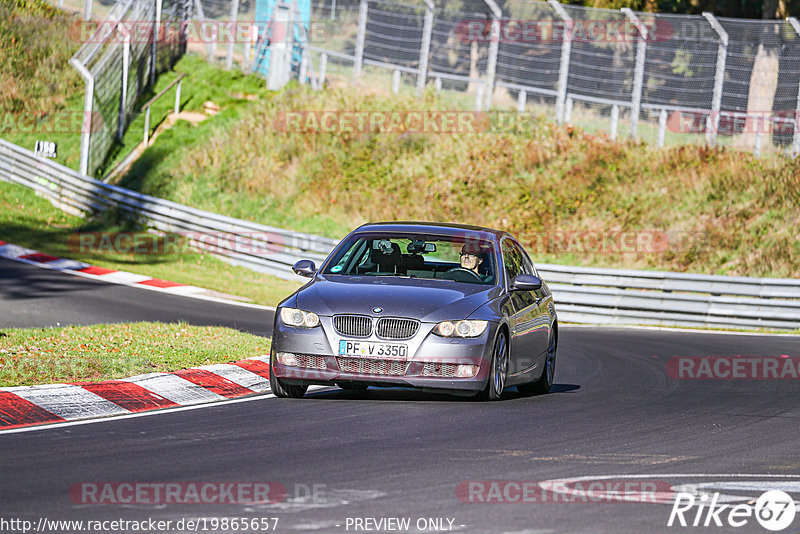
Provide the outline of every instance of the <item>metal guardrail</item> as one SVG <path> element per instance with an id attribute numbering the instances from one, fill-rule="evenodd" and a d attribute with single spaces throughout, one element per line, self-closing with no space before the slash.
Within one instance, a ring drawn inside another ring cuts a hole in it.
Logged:
<path id="1" fill-rule="evenodd" d="M 555 296 L 560 319 L 565 322 L 612 324 L 648 324 L 698 327 L 800 329 L 800 280 L 760 278 L 579 267 L 540 264 L 536 267 L 549 284 Z M 336 244 L 337 240 L 257 224 L 189 207 L 97 181 L 52 161 L 36 157 L 32 152 L 0 139 L 0 179 L 32 188 L 61 206 L 84 212 L 97 212 L 113 207 L 145 221 L 157 230 L 185 235 L 199 248 L 212 251 L 233 262 L 286 279 L 296 279 L 290 268 L 298 259 L 306 258 L 321 262 Z"/>
<path id="2" fill-rule="evenodd" d="M 150 133 L 150 116 L 151 106 L 169 90 L 174 86 L 177 85 L 174 108 L 174 113 L 177 117 L 180 111 L 180 103 L 182 79 L 185 77 L 185 73 L 181 73 L 176 79 L 171 82 L 158 93 L 149 100 L 141 107 L 141 111 L 145 113 L 145 120 L 143 142 L 146 148 L 148 144 Z"/>
<path id="3" fill-rule="evenodd" d="M 94 180 L 55 162 L 37 157 L 30 151 L 0 139 L 0 179 L 31 188 L 60 205 L 75 211 L 96 213 L 113 207 L 146 222 L 150 226 L 160 231 L 177 233 L 187 237 L 194 246 L 213 252 L 234 263 L 272 274 L 284 279 L 302 279 L 292 273 L 291 267 L 298 259 L 307 258 L 322 261 L 337 242 L 332 239 L 271 227 L 201 210 Z"/>
<path id="4" fill-rule="evenodd" d="M 792 279 L 760 278 L 613 269 L 606 269 L 540 264 L 536 266 L 553 291 L 561 320 L 582 323 L 664 325 L 698 327 L 794 329 L 800 328 L 800 280 Z"/>

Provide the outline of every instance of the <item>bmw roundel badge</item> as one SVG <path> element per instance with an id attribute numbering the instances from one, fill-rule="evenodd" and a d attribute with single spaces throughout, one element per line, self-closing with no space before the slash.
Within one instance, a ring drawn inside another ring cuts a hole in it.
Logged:
<path id="1" fill-rule="evenodd" d="M 375 307 L 372 309 L 373 313 L 380 313 L 384 310 L 380 307 Z"/>

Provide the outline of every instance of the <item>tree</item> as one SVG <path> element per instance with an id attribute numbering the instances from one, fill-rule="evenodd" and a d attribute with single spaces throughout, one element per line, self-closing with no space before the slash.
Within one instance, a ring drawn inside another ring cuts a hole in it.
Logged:
<path id="1" fill-rule="evenodd" d="M 739 144 L 746 149 L 753 149 L 755 142 L 755 133 L 758 128 L 763 132 L 767 131 L 778 83 L 779 63 L 779 56 L 780 52 L 778 35 L 780 31 L 780 24 L 764 24 L 759 33 L 759 43 L 750 78 L 747 109 L 748 116 L 744 133 Z M 786 7 L 786 0 L 762 0 L 761 7 L 761 15 L 763 19 L 775 19 L 781 16 L 785 17 Z M 756 116 L 751 118 L 750 113 Z"/>

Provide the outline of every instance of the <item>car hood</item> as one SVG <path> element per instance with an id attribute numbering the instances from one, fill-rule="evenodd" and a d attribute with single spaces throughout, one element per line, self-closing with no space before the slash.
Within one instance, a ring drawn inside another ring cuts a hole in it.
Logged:
<path id="1" fill-rule="evenodd" d="M 378 307 L 382 308 L 381 316 L 411 317 L 427 322 L 466 318 L 479 307 L 500 295 L 500 287 L 439 280 L 365 276 L 318 276 L 315 282 L 297 292 L 297 307 L 323 315 L 330 315 L 348 313 L 352 314 L 375 315 L 373 308 Z"/>

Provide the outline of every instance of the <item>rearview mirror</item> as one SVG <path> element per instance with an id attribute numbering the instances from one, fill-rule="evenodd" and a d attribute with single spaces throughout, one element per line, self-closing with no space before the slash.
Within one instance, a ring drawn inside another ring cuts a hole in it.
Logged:
<path id="1" fill-rule="evenodd" d="M 292 269 L 298 275 L 306 277 L 313 277 L 317 270 L 314 261 L 304 259 L 299 261 L 295 263 Z"/>
<path id="2" fill-rule="evenodd" d="M 519 274 L 514 279 L 511 286 L 511 290 L 530 291 L 534 291 L 540 289 L 542 285 L 541 280 L 536 276 L 528 274 Z"/>
<path id="3" fill-rule="evenodd" d="M 411 241 L 407 246 L 407 251 L 412 254 L 427 253 L 431 253 L 436 252 L 436 244 L 434 243 L 422 241 Z"/>

